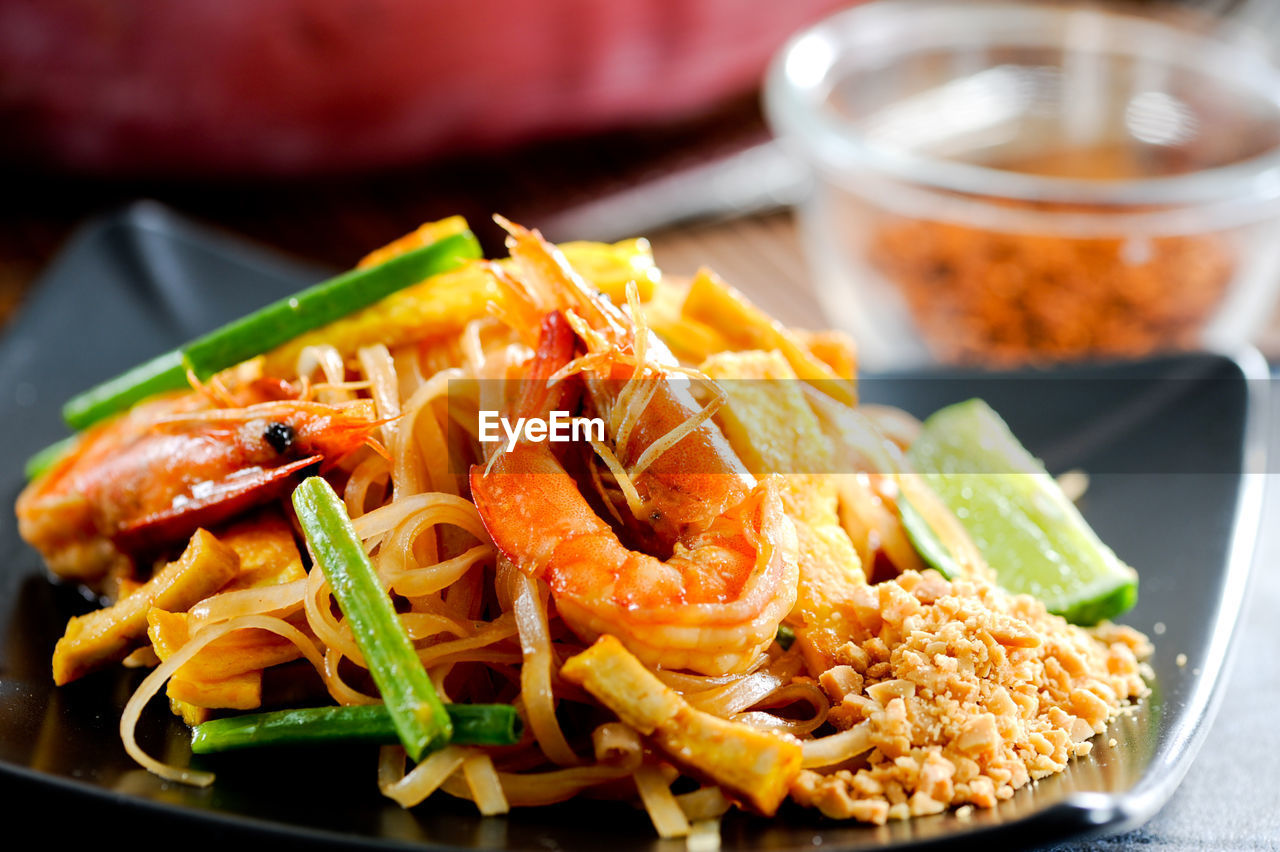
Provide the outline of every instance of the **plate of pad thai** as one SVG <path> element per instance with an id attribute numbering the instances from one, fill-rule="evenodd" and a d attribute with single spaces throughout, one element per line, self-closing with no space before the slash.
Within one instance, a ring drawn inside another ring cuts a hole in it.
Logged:
<path id="1" fill-rule="evenodd" d="M 466 223 L 457 217 L 424 225 L 335 277 L 263 306 L 260 286 L 233 298 L 162 352 L 55 402 L 72 435 L 30 456 L 16 495 L 5 679 L 17 702 L 0 716 L 5 744 L 0 767 L 33 783 L 60 778 L 208 818 L 255 818 L 257 831 L 347 832 L 362 842 L 405 840 L 448 846 L 648 846 L 680 838 L 692 848 L 872 847 L 993 832 L 1039 841 L 1149 817 L 1178 782 L 1203 731 L 1241 592 L 1253 495 L 1236 476 L 1196 491 L 1227 514 L 1231 535 L 1215 539 L 1194 629 L 1174 651 L 1205 650 L 1193 673 L 1156 649 L 1188 604 L 1165 591 L 1149 540 L 1121 552 L 1144 572 L 1138 608 L 1138 573 L 1107 544 L 1115 527 L 1086 510 L 1131 503 L 1148 478 L 1081 488 L 1082 474 L 1056 479 L 1023 444 L 994 408 L 961 379 L 910 412 L 876 397 L 893 379 L 859 380 L 855 343 L 840 333 L 786 328 L 708 269 L 682 279 L 658 269 L 645 241 L 549 244 L 537 231 L 503 219 L 505 256 L 484 258 Z M 1237 385 L 1210 381 L 1241 414 L 1223 455 L 1241 452 L 1248 416 Z M 1237 362 L 1206 356 L 1203 370 L 1231 376 Z M 1 351 L 7 370 L 39 356 Z"/>

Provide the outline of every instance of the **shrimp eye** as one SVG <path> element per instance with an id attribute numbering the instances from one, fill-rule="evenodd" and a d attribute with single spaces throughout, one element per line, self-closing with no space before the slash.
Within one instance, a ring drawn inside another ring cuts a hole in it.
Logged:
<path id="1" fill-rule="evenodd" d="M 270 422 L 263 432 L 263 439 L 278 453 L 285 453 L 294 443 L 296 436 L 295 430 L 290 425 L 280 422 Z"/>

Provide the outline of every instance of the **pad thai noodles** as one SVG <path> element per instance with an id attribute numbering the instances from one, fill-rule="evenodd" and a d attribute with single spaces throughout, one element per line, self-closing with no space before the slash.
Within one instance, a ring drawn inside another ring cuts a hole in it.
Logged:
<path id="1" fill-rule="evenodd" d="M 119 719 L 124 748 L 145 768 L 170 781 L 206 786 L 224 757 L 169 764 L 145 752 L 134 735 L 159 694 L 193 731 L 193 753 L 360 741 L 381 752 L 374 785 L 405 808 L 441 794 L 469 800 L 486 816 L 585 796 L 638 802 L 662 837 L 680 837 L 735 807 L 772 816 L 787 799 L 832 817 L 879 824 L 963 806 L 992 807 L 1031 781 L 1061 771 L 1117 713 L 1146 694 L 1146 637 L 1121 625 L 1074 626 L 1032 596 L 1007 592 L 949 504 L 912 470 L 909 451 L 921 425 L 904 412 L 859 403 L 854 344 L 841 334 L 787 329 L 706 270 L 683 282 L 662 277 L 643 242 L 554 244 L 505 219 L 509 259 L 467 259 L 230 364 L 201 369 L 195 347 L 180 352 L 186 388 L 120 398 L 121 411 L 87 426 L 29 485 L 16 504 L 21 533 L 58 577 L 86 585 L 104 606 L 70 621 L 52 656 L 58 685 L 119 665 L 146 670 Z M 359 269 L 375 272 L 466 230 L 456 218 L 422 228 L 366 258 Z M 925 547 L 909 520 L 928 526 L 934 546 Z"/>

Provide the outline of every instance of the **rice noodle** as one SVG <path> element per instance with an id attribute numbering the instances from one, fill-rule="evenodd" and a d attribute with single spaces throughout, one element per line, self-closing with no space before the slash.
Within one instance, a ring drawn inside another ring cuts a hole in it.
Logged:
<path id="1" fill-rule="evenodd" d="M 614 765 L 600 763 L 592 765 L 572 767 L 542 772 L 527 773 L 497 772 L 510 807 L 527 807 L 548 805 L 569 800 L 587 788 L 629 777 L 636 771 L 636 765 L 626 764 Z M 450 794 L 463 798 L 469 798 L 469 789 L 464 781 L 455 782 L 451 780 L 445 782 L 443 789 Z"/>
<path id="2" fill-rule="evenodd" d="M 817 729 L 826 721 L 830 708 L 830 702 L 820 688 L 810 682 L 795 682 L 781 687 L 768 695 L 759 703 L 760 709 L 735 714 L 729 717 L 732 721 L 743 723 L 758 728 L 802 737 Z M 777 715 L 765 710 L 794 706 L 797 701 L 808 703 L 814 712 L 807 718 L 790 718 Z"/>
<path id="3" fill-rule="evenodd" d="M 641 765 L 643 750 L 639 736 L 635 731 L 620 723 L 607 723 L 596 728 L 592 735 L 595 763 L 587 766 L 578 766 L 548 771 L 523 774 L 507 771 L 498 771 L 506 798 L 512 807 L 539 806 L 569 800 L 587 788 L 632 776 Z M 463 798 L 469 798 L 469 789 L 465 783 L 450 779 L 444 785 L 445 792 Z"/>
<path id="4" fill-rule="evenodd" d="M 466 637 L 471 635 L 473 631 L 471 626 L 464 624 L 456 619 L 444 614 L 432 612 L 410 611 L 399 615 L 400 620 L 411 640 L 416 641 L 446 633 L 450 633 L 457 637 Z"/>
<path id="5" fill-rule="evenodd" d="M 382 747 L 379 752 L 377 779 L 380 790 L 390 786 L 403 778 L 405 774 L 407 756 L 402 746 L 398 745 L 388 745 Z"/>
<path id="6" fill-rule="evenodd" d="M 803 759 L 801 764 L 805 768 L 813 768 L 831 766 L 844 762 L 873 749 L 872 734 L 870 722 L 865 721 L 839 733 L 816 739 L 803 741 L 802 746 Z"/>
<path id="7" fill-rule="evenodd" d="M 484 651 L 489 646 L 509 638 L 517 633 L 514 615 L 499 619 L 474 635 L 454 618 L 442 614 L 418 611 L 403 614 L 401 620 L 412 639 L 419 640 L 447 631 L 460 638 L 419 649 L 419 656 L 426 665 L 451 665 L 461 662 L 515 663 L 521 661 L 521 655 L 513 652 Z M 329 584 L 317 570 L 308 575 L 304 606 L 309 626 L 327 647 L 320 673 L 331 696 L 341 704 L 360 704 L 375 703 L 380 699 L 354 688 L 342 678 L 339 667 L 344 658 L 365 669 L 366 663 L 348 626 L 331 612 Z"/>
<path id="8" fill-rule="evenodd" d="M 391 475 L 391 465 L 385 458 L 376 454 L 370 454 L 353 468 L 343 491 L 343 499 L 349 515 L 354 519 L 363 515 L 371 502 L 379 502 L 388 494 Z"/>
<path id="9" fill-rule="evenodd" d="M 634 773 L 634 781 L 642 802 L 658 834 L 664 838 L 684 837 L 689 834 L 690 824 L 679 804 L 670 791 L 669 781 L 655 766 L 642 766 Z"/>
<path id="10" fill-rule="evenodd" d="M 482 330 L 484 326 L 492 322 L 487 319 L 476 319 L 468 322 L 464 328 L 461 343 L 462 352 L 469 367 L 473 374 L 480 375 L 484 370 L 488 357 L 484 349 L 482 338 Z"/>
<path id="11" fill-rule="evenodd" d="M 720 788 L 716 786 L 707 786 L 691 792 L 678 795 L 674 797 L 690 823 L 694 823 L 718 818 L 730 809 L 731 803 L 723 794 Z"/>
<path id="12" fill-rule="evenodd" d="M 314 569 L 308 573 L 306 591 L 304 598 L 304 610 L 310 629 L 326 647 L 363 665 L 363 658 L 351 632 L 332 612 L 331 592 L 322 572 Z"/>
<path id="13" fill-rule="evenodd" d="M 732 683 L 757 670 L 770 661 L 767 654 L 762 653 L 747 669 L 743 674 L 719 675 L 703 675 L 665 669 L 657 669 L 654 673 L 662 682 L 683 694 Z"/>
<path id="14" fill-rule="evenodd" d="M 474 635 L 436 644 L 419 650 L 419 656 L 426 665 L 432 665 L 455 655 L 461 655 L 468 651 L 484 648 L 510 638 L 517 634 L 517 628 L 513 620 L 504 621 L 500 619 Z M 513 656 L 512 662 L 520 662 L 522 656 L 513 652 L 512 654 L 502 654 L 502 660 Z"/>
<path id="15" fill-rule="evenodd" d="M 410 581 L 425 588 L 431 585 L 431 573 L 442 573 L 451 577 L 442 585 L 415 594 L 426 594 L 444 587 L 457 580 L 472 564 L 493 555 L 493 548 L 487 544 L 478 545 L 479 549 L 471 548 L 472 554 L 463 564 L 451 564 L 437 563 L 439 540 L 438 527 L 453 526 L 460 528 L 471 538 L 485 542 L 485 532 L 474 509 L 464 510 L 462 498 L 447 499 L 452 495 L 439 495 L 442 499 L 432 501 L 419 512 L 409 516 L 385 537 L 377 567 L 385 583 L 389 585 Z"/>
<path id="16" fill-rule="evenodd" d="M 778 690 L 783 684 L 784 680 L 766 671 L 745 676 L 724 685 L 701 691 L 684 694 L 686 699 L 694 708 L 728 719 L 734 714 L 754 705 Z"/>
<path id="17" fill-rule="evenodd" d="M 324 661 L 324 668 L 321 674 L 327 690 L 337 703 L 348 706 L 381 703 L 378 697 L 359 691 L 345 682 L 340 674 L 340 665 L 345 656 L 335 648 L 329 648 L 325 650 Z"/>
<path id="18" fill-rule="evenodd" d="M 448 467 L 449 452 L 445 434 L 436 418 L 433 406 L 435 400 L 446 397 L 451 380 L 462 378 L 465 374 L 459 370 L 446 370 L 435 374 L 420 386 L 403 406 L 403 416 L 398 441 L 395 446 L 396 480 L 402 485 L 396 496 L 406 496 L 430 489 L 454 494 L 457 490 Z"/>
<path id="19" fill-rule="evenodd" d="M 397 393 L 400 400 L 410 399 L 416 391 L 426 380 L 421 368 L 420 346 L 412 345 L 400 346 L 391 352 L 394 369 L 398 382 Z"/>
<path id="20" fill-rule="evenodd" d="M 523 656 L 519 650 L 491 650 L 484 648 L 480 649 L 463 649 L 447 653 L 433 649 L 424 650 L 419 652 L 420 657 L 425 658 L 424 662 L 428 665 L 434 667 L 449 667 L 462 663 L 472 662 L 490 665 L 516 665 L 522 662 Z"/>
<path id="21" fill-rule="evenodd" d="M 119 730 L 126 752 L 143 767 L 164 779 L 194 786 L 207 786 L 215 780 L 213 773 L 166 764 L 146 754 L 136 741 L 136 726 L 144 708 L 171 676 L 198 653 L 214 641 L 236 630 L 245 629 L 260 629 L 272 632 L 292 642 L 319 672 L 324 668 L 323 660 L 313 643 L 295 627 L 280 619 L 262 615 L 249 615 L 211 626 L 200 631 L 145 678 L 126 704 L 121 715 Z"/>
<path id="22" fill-rule="evenodd" d="M 381 773 L 380 788 L 384 795 L 406 808 L 419 804 L 439 788 L 447 778 L 459 769 L 470 752 L 467 748 L 450 745 L 431 754 L 400 779 L 390 780 L 386 777 L 388 773 Z"/>
<path id="23" fill-rule="evenodd" d="M 473 621 L 478 619 L 482 616 L 489 598 L 487 584 L 490 574 L 488 570 L 493 561 L 488 559 L 478 563 L 478 567 L 465 573 L 456 581 L 443 591 L 442 597 L 446 606 Z"/>
<path id="24" fill-rule="evenodd" d="M 323 389 L 316 385 L 318 400 L 329 404 L 335 404 L 354 398 L 346 384 L 345 365 L 342 357 L 336 348 L 330 345 L 311 345 L 303 348 L 299 353 L 296 366 L 297 375 L 303 379 L 310 379 L 318 368 L 326 383 Z"/>
<path id="25" fill-rule="evenodd" d="M 475 536 L 479 541 L 489 541 L 475 505 L 459 496 L 437 492 L 429 492 L 405 497 L 353 519 L 353 527 L 360 538 L 366 540 L 386 533 L 405 522 L 409 516 L 422 512 L 433 511 L 438 513 L 436 523 L 458 526 Z"/>
<path id="26" fill-rule="evenodd" d="M 287 618 L 302 609 L 307 582 L 304 578 L 287 583 L 242 589 L 216 594 L 192 606 L 188 611 L 191 618 L 191 629 L 195 631 L 205 626 L 245 615 L 260 614 Z"/>
<path id="27" fill-rule="evenodd" d="M 397 419 L 401 414 L 399 398 L 399 385 L 393 360 L 387 347 L 381 343 L 358 349 L 357 358 L 364 375 L 371 383 L 370 392 L 375 404 L 378 418 L 383 421 L 379 426 L 385 444 L 389 447 L 393 447 L 398 429 Z"/>
<path id="28" fill-rule="evenodd" d="M 510 806 L 503 790 L 502 783 L 494 767 L 492 759 L 482 751 L 473 751 L 464 760 L 462 766 L 464 777 L 470 789 L 471 797 L 482 815 L 489 816 L 503 814 L 509 812 Z"/>
<path id="29" fill-rule="evenodd" d="M 552 653 L 544 604 L 535 581 L 502 558 L 499 570 L 513 589 L 512 602 L 519 634 L 523 658 L 521 669 L 521 693 L 527 717 L 525 721 L 534 733 L 538 744 L 549 760 L 562 766 L 578 764 L 580 760 L 569 746 L 555 714 L 555 696 L 551 681 Z"/>

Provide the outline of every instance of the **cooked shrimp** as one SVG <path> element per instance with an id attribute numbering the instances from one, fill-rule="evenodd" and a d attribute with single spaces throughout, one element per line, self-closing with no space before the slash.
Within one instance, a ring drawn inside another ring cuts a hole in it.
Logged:
<path id="1" fill-rule="evenodd" d="M 755 482 L 711 423 L 704 420 L 667 450 L 680 460 L 692 445 L 700 454 L 696 474 L 681 473 L 678 464 L 652 464 L 634 481 L 651 520 L 671 537 L 672 556 L 666 560 L 625 546 L 609 523 L 603 521 L 546 443 L 523 442 L 471 471 L 472 496 L 495 544 L 526 573 L 547 581 L 561 616 L 584 640 L 611 633 L 647 664 L 714 674 L 745 671 L 774 638 L 778 625 L 795 602 L 797 578 L 795 530 L 785 514 L 773 480 Z M 541 416 L 569 402 L 570 379 L 559 378 L 570 372 L 576 339 L 566 316 L 555 310 L 544 317 L 538 347 L 519 406 L 520 416 Z M 653 394 L 631 432 L 632 456 L 637 458 L 673 424 L 688 423 L 699 415 L 697 406 L 684 406 L 668 382 L 654 380 Z M 625 359 L 613 363 L 598 358 L 594 366 L 614 379 L 627 372 Z"/>
<path id="2" fill-rule="evenodd" d="M 220 388 L 218 402 L 242 407 L 215 409 L 206 394 L 192 392 L 156 398 L 85 433 L 70 453 L 23 491 L 16 504 L 20 535 L 41 552 L 51 570 L 64 577 L 94 584 L 113 570 L 128 573 L 133 554 L 187 538 L 196 527 L 212 524 L 283 494 L 297 473 L 320 464 L 330 466 L 365 443 L 376 424 L 371 403 L 361 402 L 339 407 L 295 399 L 278 398 L 288 392 L 281 383 L 251 382 L 233 393 Z"/>
<path id="3" fill-rule="evenodd" d="M 739 505 L 755 487 L 755 481 L 719 429 L 710 422 L 711 410 L 703 411 L 683 381 L 674 381 L 680 368 L 675 358 L 662 341 L 589 286 L 567 263 L 558 250 L 534 232 L 500 219 L 511 234 L 507 245 L 523 276 L 518 282 L 499 275 L 514 302 L 523 304 L 520 315 L 540 317 L 554 311 L 563 311 L 589 350 L 569 370 L 580 372 L 597 413 L 607 420 L 619 462 L 630 470 L 646 465 L 630 479 L 644 508 L 641 523 L 627 523 L 628 531 L 651 548 L 664 552 L 702 530 L 732 507 Z M 673 443 L 675 430 L 697 425 Z M 651 448 L 664 439 L 667 444 L 656 453 Z"/>

